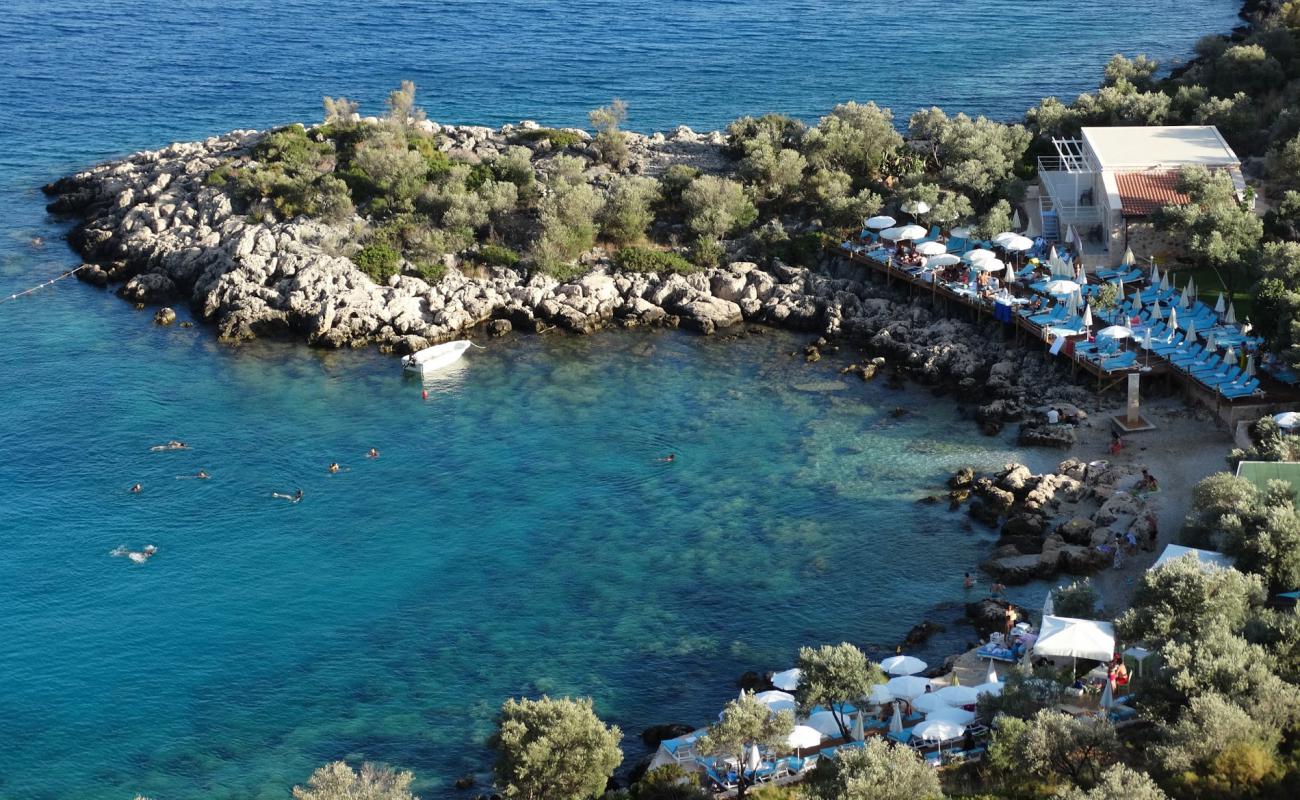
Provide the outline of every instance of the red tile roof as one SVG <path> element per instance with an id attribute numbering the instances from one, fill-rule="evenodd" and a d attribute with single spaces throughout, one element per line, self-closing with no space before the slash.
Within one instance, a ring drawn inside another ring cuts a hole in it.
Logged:
<path id="1" fill-rule="evenodd" d="M 1121 212 L 1125 217 L 1148 216 L 1166 205 L 1181 205 L 1190 202 L 1190 197 L 1176 190 L 1179 174 L 1177 170 L 1122 172 L 1116 175 L 1118 190 L 1121 201 Z"/>

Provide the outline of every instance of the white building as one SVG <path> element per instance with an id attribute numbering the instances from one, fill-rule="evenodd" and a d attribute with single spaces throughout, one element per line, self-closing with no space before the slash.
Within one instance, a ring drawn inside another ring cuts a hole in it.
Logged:
<path id="1" fill-rule="evenodd" d="M 1151 126 L 1147 127 L 1084 127 L 1079 139 L 1053 139 L 1056 155 L 1039 158 L 1039 176 L 1042 187 L 1038 200 L 1042 234 L 1050 240 L 1064 241 L 1071 226 L 1081 239 L 1087 264 L 1118 265 L 1127 246 L 1129 223 L 1146 221 L 1161 206 L 1188 201 L 1176 188 L 1180 169 L 1193 164 L 1229 171 L 1239 192 L 1244 193 L 1245 187 L 1238 157 L 1214 126 Z"/>

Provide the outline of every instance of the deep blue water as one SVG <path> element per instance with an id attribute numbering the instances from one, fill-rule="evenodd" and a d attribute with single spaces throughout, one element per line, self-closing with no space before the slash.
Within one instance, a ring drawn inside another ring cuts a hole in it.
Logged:
<path id="1" fill-rule="evenodd" d="M 923 393 L 839 378 L 834 359 L 809 367 L 788 355 L 800 341 L 777 333 L 731 343 L 663 332 L 493 341 L 423 399 L 389 359 L 370 352 L 322 353 L 278 342 L 225 348 L 202 327 L 160 329 L 114 296 L 68 281 L 0 309 L 0 798 L 282 798 L 324 760 L 364 757 L 416 770 L 422 797 L 453 796 L 450 781 L 485 764 L 481 743 L 504 696 L 545 692 L 593 695 L 602 716 L 625 727 L 630 753 L 642 726 L 670 720 L 703 721 L 730 695 L 738 672 L 787 667 L 800 643 L 894 641 L 934 605 L 962 600 L 960 577 L 989 548 L 990 534 L 968 531 L 961 516 L 914 502 L 963 463 L 991 467 L 1024 454 L 981 436 Z M 529 117 L 570 125 L 615 94 L 629 101 L 635 128 L 716 127 L 741 114 L 777 110 L 813 119 L 840 99 L 875 99 L 904 113 L 924 104 L 1012 118 L 1045 93 L 1071 95 L 1090 86 L 1113 51 L 1183 58 L 1198 35 L 1231 27 L 1235 6 L 1226 0 L 1091 3 L 923 0 L 909 4 L 805 2 L 285 2 L 15 2 L 0 17 L 0 297 L 76 265 L 35 187 L 68 169 L 169 140 L 316 116 L 321 93 L 353 95 L 371 108 L 404 76 L 415 79 L 435 120 L 496 123 Z M 142 567 L 108 555 L 116 545 L 160 547 Z M 191 442 L 190 452 L 149 453 L 149 445 L 173 437 Z M 295 506 L 268 496 L 299 487 L 307 498 Z M 899 421 L 887 413 L 900 405 L 917 412 Z M 208 482 L 176 478 L 204 468 Z"/>

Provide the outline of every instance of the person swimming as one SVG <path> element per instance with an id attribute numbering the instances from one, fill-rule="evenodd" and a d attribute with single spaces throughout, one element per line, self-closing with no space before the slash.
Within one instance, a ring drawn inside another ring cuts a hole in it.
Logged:
<path id="1" fill-rule="evenodd" d="M 149 543 L 140 551 L 129 550 L 124 544 L 119 546 L 110 551 L 110 556 L 115 557 L 126 557 L 134 563 L 139 564 L 143 564 L 157 552 L 157 547 Z"/>
<path id="2" fill-rule="evenodd" d="M 200 469 L 198 472 L 192 475 L 186 475 L 176 476 L 177 479 L 194 479 L 205 480 L 210 479 L 210 475 L 204 470 Z"/>
<path id="3" fill-rule="evenodd" d="M 129 493 L 138 494 L 142 492 L 142 483 L 136 483 L 129 488 Z"/>
<path id="4" fill-rule="evenodd" d="M 273 492 L 271 496 L 275 498 L 288 500 L 295 504 L 299 502 L 303 499 L 303 490 L 299 487 L 293 495 L 276 492 Z"/>
<path id="5" fill-rule="evenodd" d="M 328 472 L 332 474 L 336 474 L 340 472 L 341 468 L 337 462 L 332 462 L 328 468 Z"/>
<path id="6" fill-rule="evenodd" d="M 156 452 L 188 449 L 188 445 L 183 442 L 175 440 L 170 440 L 163 444 L 151 446 L 149 451 Z"/>
<path id="7" fill-rule="evenodd" d="M 368 450 L 367 456 L 368 458 L 375 459 L 379 457 L 380 455 L 379 451 L 373 447 Z"/>
<path id="8" fill-rule="evenodd" d="M 674 452 L 664 457 L 657 459 L 660 462 L 669 463 L 674 462 L 676 457 Z"/>

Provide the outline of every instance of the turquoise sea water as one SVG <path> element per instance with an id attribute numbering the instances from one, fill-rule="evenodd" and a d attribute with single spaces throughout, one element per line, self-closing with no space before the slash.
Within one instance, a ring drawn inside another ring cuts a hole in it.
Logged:
<path id="1" fill-rule="evenodd" d="M 449 782 L 486 764 L 482 741 L 504 696 L 546 692 L 592 694 L 602 716 L 623 726 L 634 757 L 640 728 L 663 721 L 707 721 L 743 670 L 785 668 L 800 644 L 829 641 L 892 642 L 937 605 L 962 601 L 961 574 L 987 552 L 992 536 L 941 508 L 916 504 L 954 468 L 1028 457 L 1039 468 L 1055 454 L 1018 454 L 1003 441 L 983 438 L 925 392 L 838 377 L 834 358 L 813 366 L 789 355 L 802 340 L 776 333 L 729 342 L 663 332 L 496 339 L 422 396 L 389 359 L 371 352 L 319 353 L 281 342 L 223 347 L 202 327 L 161 329 L 114 296 L 69 280 L 0 310 L 0 798 L 282 798 L 319 763 L 347 756 L 415 769 L 424 798 L 457 797 Z M 72 167 L 169 140 L 315 115 L 320 93 L 344 93 L 372 102 L 402 77 L 414 77 L 434 119 L 494 123 L 525 117 L 570 124 L 615 93 L 631 102 L 635 128 L 712 127 L 742 113 L 776 109 L 812 118 L 845 97 L 1015 116 L 1041 94 L 1086 89 L 1113 50 L 1183 57 L 1197 36 L 1232 25 L 1231 2 L 938 2 L 896 4 L 815 2 L 483 3 L 84 3 L 17 1 L 0 23 L 0 297 L 76 265 L 35 187 Z M 160 553 L 144 566 L 108 556 L 113 547 L 152 544 Z M 148 446 L 174 437 L 191 443 L 190 451 L 151 454 Z M 301 486 L 306 498 L 296 506 L 269 496 Z M 211 481 L 177 479 L 204 468 Z"/>

